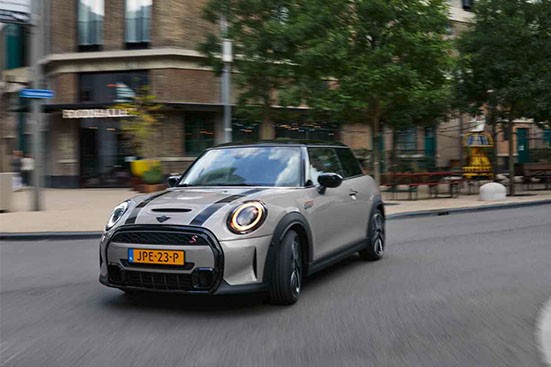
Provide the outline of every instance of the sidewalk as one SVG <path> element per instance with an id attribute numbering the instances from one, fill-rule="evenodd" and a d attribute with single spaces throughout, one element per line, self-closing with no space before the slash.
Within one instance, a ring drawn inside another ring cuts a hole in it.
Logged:
<path id="1" fill-rule="evenodd" d="M 128 198 L 139 194 L 129 189 L 47 189 L 43 191 L 44 201 L 44 211 L 38 212 L 31 211 L 33 190 L 26 190 L 14 193 L 14 204 L 15 212 L 7 213 L 0 213 L 0 233 L 6 234 L 13 233 L 62 232 L 102 232 L 111 210 L 118 204 Z M 512 197 L 502 201 L 483 202 L 478 200 L 478 195 L 462 195 L 458 198 L 450 198 L 426 199 L 421 195 L 419 200 L 414 201 L 404 200 L 392 200 L 384 193 L 387 215 L 393 216 L 422 211 L 441 211 L 463 208 L 473 208 L 488 207 L 503 204 L 535 203 L 539 201 L 551 201 L 551 191 L 540 191 L 522 191 L 523 196 Z M 408 194 L 402 194 L 404 198 Z"/>

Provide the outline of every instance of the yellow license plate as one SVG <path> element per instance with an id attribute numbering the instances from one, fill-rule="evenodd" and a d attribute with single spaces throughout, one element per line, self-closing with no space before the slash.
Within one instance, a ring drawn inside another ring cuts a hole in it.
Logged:
<path id="1" fill-rule="evenodd" d="M 161 250 L 141 249 L 128 249 L 128 259 L 129 263 L 142 263 L 147 264 L 170 265 L 184 265 L 184 251 Z"/>

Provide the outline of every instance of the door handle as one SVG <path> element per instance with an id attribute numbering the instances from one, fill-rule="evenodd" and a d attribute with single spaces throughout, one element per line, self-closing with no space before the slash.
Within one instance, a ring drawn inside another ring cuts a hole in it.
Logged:
<path id="1" fill-rule="evenodd" d="M 358 191 L 351 189 L 350 190 L 350 195 L 352 196 L 353 195 L 357 195 L 358 193 Z"/>

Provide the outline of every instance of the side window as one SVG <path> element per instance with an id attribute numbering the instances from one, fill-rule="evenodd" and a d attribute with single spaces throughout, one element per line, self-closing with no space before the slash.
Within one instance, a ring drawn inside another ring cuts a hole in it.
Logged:
<path id="1" fill-rule="evenodd" d="M 312 184 L 317 184 L 318 176 L 322 173 L 335 173 L 343 175 L 343 171 L 340 164 L 338 157 L 335 151 L 335 149 L 326 147 L 311 147 L 313 148 L 308 148 L 308 152 L 310 164 L 308 175 L 308 180 L 311 180 Z"/>
<path id="2" fill-rule="evenodd" d="M 361 175 L 363 174 L 362 170 L 358 161 L 351 151 L 347 148 L 337 148 L 336 151 L 342 165 L 344 173 L 343 177 L 351 177 Z"/>

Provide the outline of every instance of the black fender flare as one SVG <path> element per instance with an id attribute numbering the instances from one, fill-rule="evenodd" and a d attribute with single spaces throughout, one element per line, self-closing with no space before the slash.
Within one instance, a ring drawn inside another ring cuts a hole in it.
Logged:
<path id="1" fill-rule="evenodd" d="M 304 274 L 307 274 L 313 257 L 313 241 L 310 227 L 305 217 L 299 212 L 292 212 L 285 215 L 279 222 L 275 228 L 272 237 L 268 251 L 264 268 L 263 281 L 266 285 L 271 285 L 273 270 L 273 266 L 275 262 L 275 257 L 277 254 L 277 250 L 280 244 L 288 230 L 295 225 L 299 225 L 304 232 L 298 235 L 304 236 L 307 242 L 306 244 L 306 258 L 304 262 L 306 265 L 306 269 L 304 269 Z"/>

